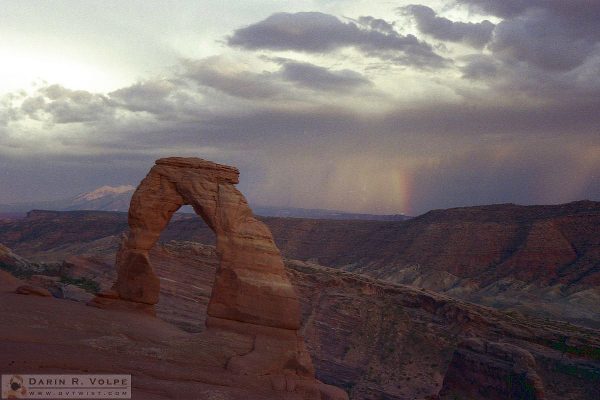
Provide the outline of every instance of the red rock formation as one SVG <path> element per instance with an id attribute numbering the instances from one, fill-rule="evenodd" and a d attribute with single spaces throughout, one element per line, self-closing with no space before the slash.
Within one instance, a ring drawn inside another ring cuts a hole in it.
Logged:
<path id="1" fill-rule="evenodd" d="M 11 281 L 0 273 L 0 320 L 5 323 L 0 333 L 0 371 L 8 373 L 19 371 L 35 374 L 91 374 L 132 374 L 132 398 L 150 400 L 185 399 L 276 400 L 324 400 L 345 398 L 338 389 L 323 385 L 313 379 L 300 380 L 292 374 L 270 375 L 249 375 L 235 374 L 223 368 L 229 358 L 238 354 L 251 352 L 255 344 L 248 336 L 231 332 L 213 331 L 203 335 L 192 335 L 158 319 L 143 314 L 86 307 L 81 303 L 36 296 L 23 296 L 14 293 Z"/>
<path id="2" fill-rule="evenodd" d="M 15 293 L 19 294 L 39 296 L 42 297 L 52 297 L 52 294 L 46 289 L 38 286 L 30 285 L 23 285 L 18 287 L 15 291 Z"/>
<path id="3" fill-rule="evenodd" d="M 429 399 L 439 392 L 458 343 L 466 338 L 475 336 L 493 342 L 509 343 L 530 353 L 536 360 L 536 370 L 543 382 L 548 399 L 583 400 L 599 398 L 600 358 L 600 332 L 560 322 L 531 319 L 515 314 L 510 315 L 452 299 L 441 295 L 312 264 L 288 260 L 286 264 L 287 273 L 300 297 L 303 311 L 302 333 L 313 360 L 319 379 L 348 390 L 352 399 Z M 253 338 L 247 335 L 211 328 L 212 335 L 197 334 L 204 331 L 204 320 L 218 261 L 214 247 L 187 242 L 172 243 L 154 246 L 150 254 L 152 264 L 161 279 L 161 297 L 156 306 L 157 319 L 141 315 L 71 307 L 67 302 L 14 294 L 14 289 L 0 300 L 0 320 L 12 321 L 18 315 L 17 323 L 0 334 L 0 368 L 8 370 L 13 359 L 28 362 L 27 371 L 43 373 L 48 366 L 60 366 L 65 369 L 76 368 L 62 346 L 50 351 L 52 341 L 59 340 L 72 346 L 74 337 L 81 334 L 86 343 L 97 344 L 104 352 L 106 372 L 115 372 L 115 365 L 126 366 L 126 373 L 132 373 L 140 391 L 152 387 L 158 392 L 194 386 L 186 395 L 172 395 L 171 398 L 198 398 L 190 393 L 206 393 L 196 387 L 213 381 L 204 369 L 219 375 L 220 390 L 231 390 L 231 385 L 241 387 L 251 382 L 282 391 L 268 393 L 270 399 L 299 394 L 286 391 L 298 382 L 294 375 L 243 375 L 224 370 L 232 357 L 249 352 L 255 347 Z M 71 276 L 98 279 L 101 286 L 109 288 L 116 276 L 113 266 L 117 241 L 106 240 L 94 245 L 91 255 L 70 258 L 62 273 Z M 180 332 L 181 341 L 163 336 L 164 344 L 160 351 L 155 347 L 160 340 L 161 319 L 192 333 Z M 484 353 L 481 364 L 474 363 L 464 375 L 475 376 L 483 374 L 494 358 Z M 91 355 L 87 364 L 77 358 L 80 368 L 99 368 L 95 351 L 86 347 L 78 352 Z M 29 337 L 33 332 L 43 336 L 18 345 L 13 340 L 2 344 L 6 337 Z M 140 353 L 136 343 L 146 337 L 150 353 Z M 238 396 L 245 400 L 253 399 L 249 386 Z M 146 319 L 151 326 L 135 327 L 134 320 Z M 39 315 L 46 315 L 44 325 L 48 328 L 40 329 Z M 178 353 L 165 360 L 163 351 Z M 74 324 L 85 329 L 73 331 Z M 167 361 L 169 370 L 160 367 Z M 63 323 L 63 331 L 54 332 Z"/>
<path id="4" fill-rule="evenodd" d="M 26 260 L 15 254 L 7 247 L 1 244 L 0 245 L 0 266 L 1 266 L 12 271 L 18 272 L 30 268 L 29 264 Z"/>
<path id="5" fill-rule="evenodd" d="M 7 288 L 12 291 L 13 290 L 20 286 L 21 281 L 16 278 L 11 274 L 5 271 L 0 269 L 0 287 Z"/>
<path id="6" fill-rule="evenodd" d="M 280 387 L 282 378 L 286 380 L 285 390 L 293 391 L 297 388 L 310 386 L 318 393 L 333 399 L 342 399 L 348 397 L 341 390 L 323 385 L 314 380 L 314 370 L 310 357 L 298 332 L 300 325 L 300 307 L 297 295 L 287 277 L 281 256 L 266 225 L 255 218 L 245 198 L 234 186 L 238 181 L 238 169 L 195 158 L 172 157 L 158 160 L 133 195 L 129 211 L 129 233 L 122 243 L 116 258 L 118 276 L 111 292 L 101 294 L 90 304 L 102 307 L 127 308 L 129 302 L 135 308 L 151 313 L 159 298 L 160 282 L 150 263 L 149 251 L 155 244 L 174 213 L 183 205 L 191 205 L 216 234 L 219 263 L 207 312 L 208 316 L 206 322 L 208 335 L 220 331 L 249 335 L 253 341 L 252 351 L 232 356 L 227 363 L 227 370 L 239 374 L 272 375 L 274 387 Z"/>
<path id="7" fill-rule="evenodd" d="M 433 211 L 405 222 L 311 220 L 295 218 L 262 218 L 276 238 L 276 244 L 284 256 L 301 260 L 308 260 L 389 281 L 416 286 L 498 309 L 546 318 L 564 320 L 600 329 L 600 315 L 597 310 L 600 294 L 600 271 L 597 266 L 600 255 L 600 202 L 581 201 L 567 204 L 547 206 L 519 206 L 507 204 Z M 98 254 L 95 249 L 104 246 L 101 241 L 124 232 L 127 226 L 127 216 L 123 213 L 88 211 L 67 212 L 31 211 L 24 219 L 0 223 L 0 241 L 34 262 L 61 262 L 74 254 Z M 161 241 L 178 240 L 215 244 L 215 235 L 201 219 L 190 215 L 177 213 L 161 236 Z M 112 265 L 115 260 L 111 250 L 110 260 L 104 262 Z"/>
<path id="8" fill-rule="evenodd" d="M 577 254 L 575 250 L 558 227 L 558 223 L 550 220 L 541 220 L 533 223 L 531 228 L 528 233 L 526 238 L 514 254 L 505 262 L 499 265 L 498 269 L 506 272 L 510 272 L 512 276 L 526 282 L 536 281 L 546 285 L 560 273 L 559 268 L 562 266 L 567 266 L 573 263 L 577 260 Z M 522 267 L 527 265 L 527 269 Z"/>
<path id="9" fill-rule="evenodd" d="M 497 343 L 473 338 L 460 343 L 458 348 L 455 352 L 445 377 L 443 385 L 439 395 L 440 400 L 465 399 L 472 399 L 501 400 L 508 399 L 541 400 L 545 399 L 543 384 L 535 369 L 536 365 L 535 359 L 528 351 L 507 343 Z"/>

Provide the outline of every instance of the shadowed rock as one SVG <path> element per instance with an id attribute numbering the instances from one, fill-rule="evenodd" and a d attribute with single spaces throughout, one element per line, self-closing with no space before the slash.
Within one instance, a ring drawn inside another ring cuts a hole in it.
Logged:
<path id="1" fill-rule="evenodd" d="M 52 297 L 52 295 L 47 289 L 36 286 L 30 285 L 23 285 L 18 287 L 15 291 L 16 294 L 32 295 L 44 297 Z"/>
<path id="2" fill-rule="evenodd" d="M 479 399 L 483 398 L 491 400 L 513 399 L 534 400 L 541 400 L 545 399 L 543 384 L 536 371 L 536 363 L 534 357 L 527 351 L 511 344 L 491 342 L 481 339 L 472 338 L 460 343 L 454 354 L 446 375 L 439 396 L 439 400 L 466 399 Z"/>

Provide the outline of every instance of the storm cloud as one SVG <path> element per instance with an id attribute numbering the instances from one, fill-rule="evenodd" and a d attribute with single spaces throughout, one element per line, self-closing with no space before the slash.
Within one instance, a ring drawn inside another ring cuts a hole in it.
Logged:
<path id="1" fill-rule="evenodd" d="M 358 87 L 370 86 L 371 82 L 366 77 L 356 72 L 347 69 L 341 70 L 332 70 L 308 63 L 300 62 L 285 62 L 283 66 L 281 73 L 284 78 L 288 80 L 304 86 L 320 90 L 333 91 L 342 91 L 351 90 Z"/>
<path id="2" fill-rule="evenodd" d="M 284 13 L 274 14 L 262 21 L 237 30 L 228 39 L 228 44 L 251 50 L 265 49 L 270 50 L 292 50 L 313 53 L 323 53 L 347 47 L 353 47 L 368 55 L 390 59 L 394 58 L 407 64 L 425 67 L 440 67 L 445 64 L 445 60 L 435 52 L 431 46 L 413 35 L 402 35 L 391 29 L 392 25 L 382 20 L 366 17 L 360 18 L 361 24 L 357 24 L 353 22 L 343 22 L 334 16 L 318 12 L 302 12 L 294 14 Z"/>
<path id="3" fill-rule="evenodd" d="M 49 122 L 62 124 L 64 123 L 87 122 L 96 121 L 102 119 L 110 119 L 112 116 L 112 109 L 109 104 L 109 99 L 105 96 L 101 94 L 97 94 L 82 90 L 71 90 L 58 85 L 50 85 L 40 89 L 37 96 L 29 97 L 22 102 L 21 111 L 33 119 L 39 120 L 47 118 Z"/>
<path id="4" fill-rule="evenodd" d="M 400 13 L 410 15 L 415 19 L 418 28 L 420 32 L 430 35 L 435 38 L 443 41 L 458 42 L 462 41 L 474 47 L 479 48 L 483 47 L 490 41 L 495 25 L 487 20 L 477 23 L 452 21 L 446 18 L 437 16 L 435 11 L 429 7 L 422 5 L 413 4 L 400 9 Z"/>
<path id="5" fill-rule="evenodd" d="M 360 25 L 368 28 L 374 30 L 379 31 L 386 34 L 393 34 L 395 31 L 394 24 L 386 21 L 380 18 L 376 18 L 371 16 L 361 16 L 355 21 Z"/>
<path id="6" fill-rule="evenodd" d="M 509 62 L 525 62 L 541 69 L 560 71 L 569 71 L 581 65 L 599 52 L 600 30 L 597 25 L 600 20 L 600 3 L 595 1 L 581 0 L 570 1 L 550 0 L 519 0 L 503 1 L 481 0 L 458 0 L 457 2 L 471 7 L 475 11 L 504 18 L 496 27 L 490 47 L 496 56 Z"/>
<path id="7" fill-rule="evenodd" d="M 439 10 L 430 5 L 412 4 L 400 15 L 391 5 L 387 13 L 353 12 L 267 12 L 214 36 L 215 48 L 205 54 L 178 58 L 167 70 L 103 91 L 44 81 L 31 89 L 0 95 L 0 186 L 11 189 L 0 192 L 0 203 L 34 197 L 45 199 L 65 197 L 104 185 L 137 184 L 156 158 L 173 155 L 198 156 L 239 167 L 242 174 L 240 187 L 252 202 L 260 204 L 368 212 L 420 214 L 428 209 L 498 202 L 549 203 L 600 198 L 600 99 L 600 40 L 593 21 L 596 5 L 581 2 L 525 1 L 462 0 Z"/>

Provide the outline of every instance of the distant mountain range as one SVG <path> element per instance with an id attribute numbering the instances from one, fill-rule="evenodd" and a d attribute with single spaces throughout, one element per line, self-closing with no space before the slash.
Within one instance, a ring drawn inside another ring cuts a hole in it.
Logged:
<path id="1" fill-rule="evenodd" d="M 122 185 L 120 186 L 103 186 L 89 192 L 82 193 L 76 196 L 60 200 L 17 203 L 0 205 L 0 218 L 4 214 L 24 213 L 36 209 L 62 211 L 90 210 L 95 211 L 128 211 L 130 200 L 135 188 L 131 185 Z M 376 214 L 354 213 L 332 210 L 266 206 L 250 205 L 256 215 L 271 217 L 283 217 L 317 219 L 354 220 L 402 221 L 411 218 L 401 214 L 382 215 Z M 179 211 L 190 213 L 194 212 L 190 206 L 185 206 Z"/>

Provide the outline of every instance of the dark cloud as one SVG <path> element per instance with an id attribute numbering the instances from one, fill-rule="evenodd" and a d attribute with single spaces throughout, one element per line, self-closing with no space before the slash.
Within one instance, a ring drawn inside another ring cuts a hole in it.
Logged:
<path id="1" fill-rule="evenodd" d="M 588 59 L 599 51 L 600 33 L 598 26 L 600 19 L 600 2 L 589 0 L 562 1 L 558 0 L 513 0 L 505 1 L 483 0 L 457 0 L 461 4 L 465 4 L 480 12 L 504 18 L 495 28 L 492 42 L 489 47 L 496 56 L 508 63 L 525 62 L 539 69 L 555 71 L 569 71 L 585 63 Z"/>
<path id="2" fill-rule="evenodd" d="M 382 19 L 376 18 L 369 16 L 361 16 L 355 21 L 360 25 L 368 28 L 374 30 L 387 34 L 395 34 L 394 24 L 386 21 Z"/>
<path id="3" fill-rule="evenodd" d="M 493 78 L 497 75 L 499 67 L 499 62 L 490 56 L 481 54 L 473 54 L 463 58 L 465 65 L 460 68 L 464 78 L 475 80 L 485 80 Z"/>
<path id="4" fill-rule="evenodd" d="M 176 84 L 168 80 L 150 80 L 148 81 L 140 82 L 130 86 L 112 92 L 108 95 L 118 106 L 134 112 L 147 112 L 156 114 L 171 111 L 177 106 L 172 98 L 177 90 Z"/>
<path id="5" fill-rule="evenodd" d="M 530 11 L 526 16 L 503 21 L 498 26 L 495 32 L 494 40 L 489 47 L 498 57 L 510 61 L 514 60 L 523 61 L 542 69 L 561 71 L 570 70 L 582 64 L 593 51 L 597 41 L 574 36 L 569 31 L 569 27 L 565 25 L 565 21 L 545 11 Z"/>
<path id="6" fill-rule="evenodd" d="M 496 27 L 487 50 L 459 58 L 446 70 L 427 71 L 408 67 L 397 68 L 397 63 L 432 65 L 431 48 L 414 37 L 399 35 L 393 24 L 367 16 L 346 23 L 325 14 L 278 14 L 234 33 L 230 44 L 248 48 L 297 50 L 324 54 L 349 45 L 378 59 L 350 60 L 362 73 L 337 67 L 334 59 L 318 54 L 319 65 L 291 59 L 253 58 L 234 59 L 223 56 L 184 61 L 169 76 L 143 81 L 106 94 L 70 90 L 57 85 L 48 85 L 29 95 L 20 94 L 0 99 L 0 186 L 15 189 L 0 193 L 0 202 L 16 201 L 25 197 L 64 197 L 106 184 L 136 184 L 156 158 L 172 155 L 197 156 L 239 166 L 242 172 L 241 189 L 253 200 L 278 205 L 419 214 L 432 208 L 499 202 L 543 203 L 600 197 L 600 136 L 600 55 L 597 44 L 586 54 L 585 47 L 597 42 L 584 17 L 579 17 L 588 28 L 577 27 L 575 13 L 550 2 L 531 7 L 529 2 L 494 2 L 513 6 L 491 13 L 505 19 Z M 467 41 L 463 25 L 453 25 L 445 30 L 434 24 L 437 33 L 448 40 Z M 411 92 L 422 87 L 438 89 L 413 99 L 390 88 Z M 555 50 L 571 45 L 567 63 Z M 480 8 L 493 3 L 472 0 Z"/>
<path id="7" fill-rule="evenodd" d="M 279 68 L 269 72 L 256 73 L 245 65 L 226 58 L 215 57 L 202 60 L 184 60 L 177 72 L 169 78 L 150 79 L 104 94 L 71 90 L 59 85 L 45 85 L 29 95 L 18 96 L 14 95 L 1 97 L 0 124 L 5 132 L 9 123 L 14 123 L 13 130 L 18 129 L 19 124 L 23 124 L 23 130 L 30 120 L 42 123 L 49 130 L 61 130 L 52 126 L 82 123 L 88 126 L 78 135 L 62 135 L 62 143 L 71 146 L 86 144 L 92 146 L 123 148 L 123 142 L 127 148 L 143 146 L 160 146 L 165 131 L 177 130 L 179 143 L 197 138 L 200 124 L 212 124 L 213 133 L 221 129 L 223 119 L 235 121 L 238 116 L 260 115 L 295 105 L 292 113 L 282 112 L 283 118 L 294 119 L 293 114 L 310 113 L 330 107 L 331 99 L 328 95 L 335 94 L 340 99 L 353 96 L 360 90 L 372 96 L 378 95 L 372 88 L 372 83 L 363 75 L 347 69 L 337 70 L 286 59 L 276 59 Z M 135 131 L 143 132 L 141 137 L 127 144 Z M 226 129 L 236 133 L 238 128 L 227 125 Z M 262 125 L 258 131 L 269 131 L 268 126 Z M 7 146 L 9 142 L 4 140 L 2 145 Z M 240 123 L 246 130 L 245 121 Z M 225 133 L 222 138 L 232 135 Z"/>
<path id="8" fill-rule="evenodd" d="M 345 47 L 354 47 L 362 51 L 367 55 L 391 59 L 410 65 L 425 67 L 442 67 L 447 61 L 435 53 L 430 45 L 417 39 L 414 35 L 402 35 L 391 29 L 391 24 L 368 17 L 363 17 L 360 25 L 353 22 L 344 23 L 334 16 L 317 12 L 301 12 L 296 14 L 284 13 L 274 14 L 264 20 L 244 28 L 236 30 L 232 36 L 228 38 L 228 44 L 252 50 L 262 49 L 273 50 L 292 50 L 315 53 L 325 53 Z"/>
<path id="9" fill-rule="evenodd" d="M 501 1 L 493 0 L 455 0 L 456 3 L 470 6 L 474 10 L 485 14 L 492 15 L 507 19 L 513 18 L 518 16 L 529 10 L 540 9 L 548 10 L 556 14 L 561 15 L 574 20 L 578 19 L 583 20 L 596 19 L 600 13 L 600 3 L 594 0 L 572 0 L 568 1 L 560 0 L 505 0 Z"/>
<path id="10" fill-rule="evenodd" d="M 516 108 L 518 104 L 537 104 L 543 109 L 571 110 L 574 115 L 582 116 L 584 120 L 588 118 L 586 115 L 592 107 L 597 107 L 600 96 L 600 53 L 589 58 L 582 64 L 568 71 L 560 71 L 548 69 L 543 69 L 529 63 L 521 62 L 511 62 L 494 54 L 489 55 L 475 54 L 462 58 L 460 69 L 464 78 L 483 83 L 487 89 L 483 92 L 466 94 L 467 98 L 471 96 L 488 98 L 491 102 L 495 97 L 496 102 L 513 101 Z M 567 114 L 566 118 L 571 119 Z"/>
<path id="11" fill-rule="evenodd" d="M 148 157 L 142 160 L 134 154 L 117 156 L 113 154 L 105 153 L 98 155 L 53 154 L 49 152 L 27 158 L 3 155 L 0 159 L 0 185 L 5 188 L 10 187 L 10 191 L 4 191 L 0 197 L 0 204 L 13 203 L 33 202 L 62 199 L 103 186 L 102 182 L 111 185 L 138 184 L 145 174 L 143 169 L 149 169 L 154 161 Z"/>
<path id="12" fill-rule="evenodd" d="M 196 86 L 187 80 L 174 75 L 168 79 L 164 78 L 150 79 L 120 89 L 107 94 L 113 106 L 122 112 L 142 114 L 147 114 L 160 120 L 175 120 L 185 123 L 199 120 L 206 104 Z"/>
<path id="13" fill-rule="evenodd" d="M 429 7 L 422 5 L 413 4 L 400 9 L 401 12 L 414 18 L 420 31 L 442 41 L 460 42 L 464 42 L 476 48 L 482 48 L 489 42 L 495 25 L 487 20 L 477 23 L 469 23 L 452 21 L 446 18 L 437 16 L 435 11 Z"/>
<path id="14" fill-rule="evenodd" d="M 112 117 L 112 111 L 108 103 L 109 100 L 104 95 L 92 93 L 81 90 L 70 90 L 54 85 L 41 92 L 51 100 L 47 102 L 45 109 L 52 117 L 55 123 L 90 122 Z"/>
<path id="15" fill-rule="evenodd" d="M 463 58 L 457 63 L 464 78 L 481 83 L 487 90 L 474 96 L 496 98 L 500 102 L 510 98 L 516 104 L 537 104 L 548 110 L 555 110 L 574 124 L 578 124 L 577 118 L 588 121 L 600 97 L 600 30 L 597 25 L 600 20 L 600 2 L 579 0 L 571 1 L 536 0 L 518 1 L 460 0 L 456 2 L 483 14 L 504 18 L 496 26 L 487 48 L 490 52 L 486 54 L 474 54 Z M 575 118 L 562 112 L 569 109 Z M 546 124 L 541 119 L 540 125 Z"/>
<path id="16" fill-rule="evenodd" d="M 581 144 L 574 146 L 566 139 L 551 143 L 540 141 L 525 141 L 518 144 L 507 144 L 496 146 L 480 146 L 476 149 L 470 148 L 460 154 L 444 158 L 435 163 L 426 164 L 410 172 L 414 183 L 411 199 L 411 205 L 416 210 L 424 210 L 497 203 L 538 204 L 561 203 L 584 199 L 598 199 L 600 195 L 600 188 L 597 182 L 597 175 L 600 168 L 600 159 L 597 158 L 589 164 L 583 163 L 581 157 L 585 150 Z"/>
<path id="17" fill-rule="evenodd" d="M 318 90 L 335 91 L 346 91 L 361 87 L 370 86 L 371 82 L 364 76 L 356 72 L 347 69 L 341 70 L 332 70 L 309 63 L 293 62 L 285 62 L 282 67 L 281 74 L 284 79 L 291 81 L 303 86 Z"/>
<path id="18" fill-rule="evenodd" d="M 51 123 L 67 122 L 52 103 L 59 101 L 68 104 L 71 111 L 84 110 L 83 118 L 77 118 L 106 131 L 95 139 L 99 145 L 115 143 L 118 148 L 129 142 L 131 146 L 152 148 L 166 142 L 187 146 L 202 137 L 202 145 L 219 146 L 242 146 L 250 140 L 257 145 L 271 141 L 293 145 L 325 135 L 343 141 L 355 137 L 380 140 L 410 133 L 421 135 L 425 138 L 468 136 L 473 137 L 489 134 L 512 135 L 516 131 L 525 138 L 529 135 L 556 136 L 568 131 L 578 135 L 596 135 L 600 119 L 599 85 L 577 87 L 574 81 L 550 82 L 551 74 L 536 83 L 521 70 L 509 76 L 491 56 L 468 56 L 462 72 L 472 79 L 500 79 L 506 87 L 491 94 L 480 92 L 465 95 L 464 101 L 452 103 L 436 99 L 395 107 L 385 95 L 376 99 L 389 111 L 373 114 L 356 106 L 331 100 L 330 93 L 356 100 L 356 95 L 348 88 L 370 90 L 373 85 L 367 78 L 353 71 L 328 69 L 312 64 L 282 59 L 280 69 L 269 73 L 253 73 L 245 68 L 235 69 L 235 64 L 218 68 L 201 60 L 185 66 L 182 73 L 170 80 L 159 79 L 146 81 L 103 95 L 89 92 L 78 93 L 53 84 L 23 99 L 19 118 L 12 112 L 11 120 L 31 118 Z M 227 84 L 218 85 L 233 75 L 227 70 L 235 70 L 236 82 L 241 86 L 252 83 L 257 74 L 260 83 L 273 91 L 262 98 L 264 88 L 248 86 L 238 89 Z M 530 103 L 516 95 L 516 87 L 536 97 L 544 97 L 546 101 Z M 551 101 L 560 95 L 568 101 Z M 187 103 L 178 101 L 185 98 L 194 98 Z M 90 137 L 83 135 L 82 140 L 90 142 Z M 326 91 L 328 96 L 319 96 L 320 91 Z M 206 93 L 206 85 L 215 90 Z M 213 77 L 219 70 L 224 76 Z M 505 74 L 498 78 L 491 78 L 496 74 Z M 549 81 L 546 88 L 541 81 Z M 5 115 L 12 110 L 2 110 Z"/>
<path id="19" fill-rule="evenodd" d="M 212 88 L 232 96 L 250 99 L 263 99 L 276 97 L 283 91 L 272 78 L 271 74 L 267 72 L 263 73 L 257 73 L 237 65 L 219 57 L 212 57 L 207 59 L 196 61 L 189 60 L 184 62 L 185 70 L 183 74 L 185 78 L 190 79 L 204 86 Z"/>
<path id="20" fill-rule="evenodd" d="M 372 84 L 368 78 L 358 72 L 347 69 L 337 70 L 327 68 L 306 62 L 300 62 L 283 58 L 265 59 L 280 64 L 279 70 L 259 73 L 250 70 L 244 65 L 239 65 L 232 61 L 216 57 L 198 61 L 185 60 L 185 70 L 180 76 L 195 82 L 204 87 L 208 87 L 230 96 L 242 99 L 262 101 L 301 100 L 305 102 L 310 99 L 311 94 L 300 90 L 307 89 L 318 91 L 336 92 L 341 95 L 350 91 L 369 88 Z"/>
<path id="21" fill-rule="evenodd" d="M 292 50 L 311 52 L 320 52 L 331 51 L 343 46 L 368 46 L 372 48 L 376 48 L 393 46 L 402 47 L 407 44 L 403 41 L 397 42 L 393 40 L 389 41 L 386 35 L 380 34 L 369 38 L 369 31 L 361 31 L 357 25 L 352 23 L 344 23 L 334 16 L 318 12 L 301 12 L 296 14 L 284 13 L 274 14 L 264 20 L 244 28 L 236 30 L 228 40 L 230 45 L 243 47 L 249 49 Z M 389 43 L 378 43 L 378 41 Z"/>
<path id="22" fill-rule="evenodd" d="M 310 108 L 283 108 L 274 103 L 261 108 L 248 109 L 245 113 L 207 113 L 190 108 L 189 114 L 201 113 L 202 119 L 195 122 L 188 118 L 152 119 L 146 110 L 136 120 L 137 110 L 128 118 L 110 119 L 109 131 L 104 124 L 61 142 L 64 147 L 60 154 L 40 154 L 41 147 L 54 141 L 54 131 L 43 132 L 48 139 L 36 140 L 28 157 L 11 157 L 0 175 L 0 184 L 9 185 L 21 196 L 65 197 L 106 184 L 136 184 L 144 175 L 154 159 L 170 155 L 199 156 L 239 166 L 242 171 L 242 189 L 252 201 L 303 207 L 343 208 L 348 210 L 421 213 L 431 208 L 510 201 L 523 203 L 560 201 L 586 197 L 599 198 L 598 185 L 594 186 L 594 176 L 600 172 L 600 159 L 593 157 L 593 148 L 600 148 L 596 128 L 600 122 L 596 104 L 569 103 L 549 106 L 453 104 L 434 103 L 415 105 L 410 109 L 397 109 L 375 116 L 337 105 L 316 103 Z M 189 90 L 189 83 L 180 78 L 171 80 L 175 88 L 160 90 L 162 80 L 146 82 L 123 89 L 109 101 L 117 114 L 129 112 L 126 100 L 138 101 L 138 93 L 156 93 L 159 104 L 168 92 L 167 98 Z M 44 100 L 60 99 L 52 93 L 61 91 L 54 87 Z M 17 201 L 16 195 L 4 194 L 1 201 Z M 283 72 L 274 72 L 278 79 L 283 79 Z M 27 182 L 23 186 L 10 181 Z"/>
<path id="23" fill-rule="evenodd" d="M 473 10 L 485 13 L 485 14 L 497 16 L 503 18 L 511 18 L 517 16 L 530 7 L 536 7 L 542 2 L 549 2 L 546 0 L 505 0 L 501 1 L 491 0 L 455 0 L 456 3 L 469 5 Z"/>
<path id="24" fill-rule="evenodd" d="M 21 112 L 33 119 L 39 120 L 46 119 L 50 122 L 59 124 L 76 123 L 88 123 L 112 118 L 114 109 L 111 105 L 108 97 L 104 95 L 81 90 L 71 90 L 59 85 L 50 85 L 40 89 L 35 96 L 26 98 L 22 103 L 21 108 Z"/>

